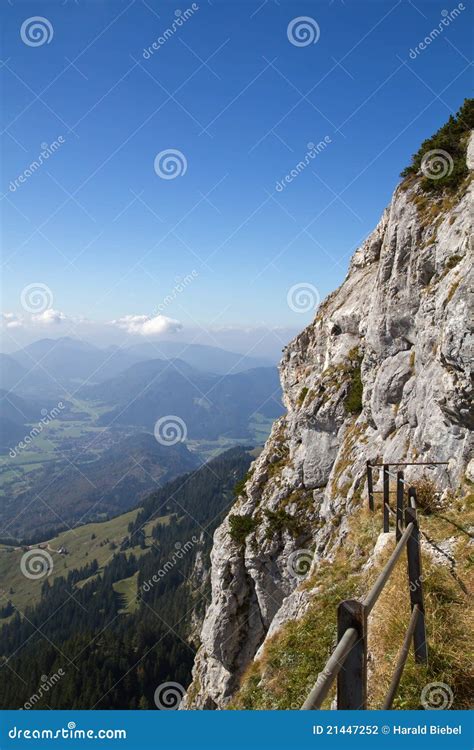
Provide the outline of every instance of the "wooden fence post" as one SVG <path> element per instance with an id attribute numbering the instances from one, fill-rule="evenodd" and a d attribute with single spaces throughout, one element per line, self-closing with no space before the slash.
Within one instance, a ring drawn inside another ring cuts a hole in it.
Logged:
<path id="1" fill-rule="evenodd" d="M 412 610 L 417 604 L 420 612 L 416 624 L 413 637 L 414 645 L 415 661 L 426 663 L 428 659 L 426 637 L 425 618 L 423 594 L 423 579 L 421 559 L 420 540 L 416 509 L 410 507 L 405 510 L 405 522 L 406 526 L 413 522 L 413 529 L 407 543 L 408 572 L 411 606 Z"/>
<path id="2" fill-rule="evenodd" d="M 337 678 L 337 710 L 358 710 L 367 708 L 367 618 L 366 609 L 362 602 L 355 600 L 346 600 L 340 603 L 337 614 L 338 638 L 338 643 L 348 628 L 355 628 L 358 634 L 358 639 L 351 649 Z"/>
<path id="3" fill-rule="evenodd" d="M 388 533 L 390 529 L 389 510 L 389 490 L 390 486 L 389 467 L 386 463 L 383 466 L 383 531 Z"/>
<path id="4" fill-rule="evenodd" d="M 416 509 L 416 488 L 414 487 L 409 487 L 408 494 L 408 506 Z"/>
<path id="5" fill-rule="evenodd" d="M 402 470 L 397 472 L 396 505 L 396 541 L 398 542 L 402 535 L 403 517 L 404 491 L 404 475 Z"/>
<path id="6" fill-rule="evenodd" d="M 369 510 L 374 511 L 374 505 L 373 482 L 373 470 L 369 460 L 366 464 L 367 472 L 368 498 Z"/>

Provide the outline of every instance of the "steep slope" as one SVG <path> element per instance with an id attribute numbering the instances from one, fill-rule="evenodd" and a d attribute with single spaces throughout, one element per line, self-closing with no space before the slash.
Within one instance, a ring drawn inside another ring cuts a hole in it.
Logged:
<path id="1" fill-rule="evenodd" d="M 324 595 L 323 571 L 349 534 L 351 521 L 360 510 L 367 460 L 405 461 L 447 461 L 449 465 L 428 472 L 438 488 L 456 492 L 463 482 L 470 455 L 469 410 L 472 394 L 469 372 L 469 279 L 472 263 L 470 247 L 474 140 L 471 136 L 467 153 L 468 172 L 464 166 L 456 183 L 434 191 L 425 175 L 409 173 L 395 192 L 377 227 L 353 256 L 345 282 L 320 305 L 315 320 L 285 349 L 280 370 L 287 415 L 277 421 L 260 457 L 253 464 L 244 489 L 230 515 L 216 531 L 212 556 L 212 598 L 201 634 L 201 646 L 195 662 L 193 683 L 182 708 L 223 708 L 228 705 L 253 659 L 270 649 L 273 637 L 286 623 L 303 620 L 317 592 Z M 301 582 L 301 572 L 310 567 L 316 579 L 321 578 L 315 589 Z M 420 479 L 420 467 L 406 471 L 407 478 Z M 467 137 L 462 133 L 459 150 L 465 155 Z M 341 584 L 349 570 L 340 568 Z M 281 700 L 279 707 L 297 707 Z"/>

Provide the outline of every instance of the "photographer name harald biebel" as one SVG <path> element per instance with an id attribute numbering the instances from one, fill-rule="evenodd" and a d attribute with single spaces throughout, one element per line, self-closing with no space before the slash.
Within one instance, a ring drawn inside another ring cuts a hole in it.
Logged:
<path id="1" fill-rule="evenodd" d="M 312 730 L 313 735 L 334 734 L 375 735 L 386 735 L 390 734 L 397 735 L 462 735 L 462 724 L 452 726 L 448 725 L 426 724 L 413 726 L 395 725 L 392 727 L 385 725 L 381 727 L 377 725 L 313 725 Z"/>
<path id="2" fill-rule="evenodd" d="M 462 735 L 462 726 L 460 725 L 455 726 L 443 725 L 419 725 L 410 727 L 399 725 L 394 725 L 392 728 L 392 734 L 399 735 Z"/>

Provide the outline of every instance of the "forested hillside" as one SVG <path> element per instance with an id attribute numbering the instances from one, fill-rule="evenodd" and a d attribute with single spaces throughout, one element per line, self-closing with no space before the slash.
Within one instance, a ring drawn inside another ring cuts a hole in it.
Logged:
<path id="1" fill-rule="evenodd" d="M 233 502 L 235 485 L 244 477 L 252 458 L 244 448 L 233 448 L 194 472 L 175 480 L 148 497 L 119 542 L 108 543 L 108 561 L 104 562 L 92 551 L 100 524 L 91 525 L 90 562 L 50 581 L 49 575 L 30 582 L 38 587 L 39 604 L 23 609 L 13 604 L 15 591 L 5 579 L 1 613 L 5 623 L 0 632 L 0 654 L 8 679 L 0 680 L 0 704 L 4 708 L 21 708 L 27 703 L 35 708 L 155 708 L 154 693 L 162 682 L 173 681 L 185 687 L 189 684 L 197 642 L 196 637 L 209 596 L 208 569 L 213 532 Z M 67 555 L 52 554 L 53 565 L 69 564 Z M 55 550 L 57 542 L 50 540 L 48 547 Z M 18 553 L 3 550 L 2 555 Z M 52 680 L 55 685 L 43 690 Z"/>

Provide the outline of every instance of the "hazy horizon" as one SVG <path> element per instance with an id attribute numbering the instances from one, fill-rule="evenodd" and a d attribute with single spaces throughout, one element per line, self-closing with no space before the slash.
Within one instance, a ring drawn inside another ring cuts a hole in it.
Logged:
<path id="1" fill-rule="evenodd" d="M 79 326 L 68 333 L 60 330 L 44 330 L 40 332 L 22 331 L 15 337 L 0 337 L 0 353 L 12 355 L 30 345 L 45 340 L 59 341 L 63 339 L 70 339 L 104 349 L 111 347 L 118 347 L 124 349 L 135 349 L 145 346 L 159 350 L 161 345 L 170 343 L 179 346 L 201 346 L 210 347 L 252 358 L 266 359 L 277 365 L 281 355 L 282 349 L 298 334 L 300 330 L 258 328 L 250 329 L 242 329 L 236 326 L 214 331 L 205 331 L 198 329 L 177 332 L 172 335 L 166 335 L 160 338 L 136 337 L 132 335 L 123 335 L 105 326 L 96 326 L 92 332 L 85 327 L 82 330 Z"/>
<path id="2" fill-rule="evenodd" d="M 297 14 L 310 17 L 310 44 L 290 35 L 295 3 L 207 2 L 179 12 L 170 1 L 154 5 L 135 2 L 96 3 L 85 14 L 80 4 L 25 1 L 4 7 L 4 63 L 0 74 L 4 88 L 2 201 L 3 235 L 3 351 L 12 351 L 39 337 L 73 335 L 95 342 L 117 343 L 133 337 L 195 341 L 245 353 L 256 348 L 276 357 L 279 350 L 311 321 L 320 300 L 342 283 L 351 255 L 376 225 L 417 145 L 457 111 L 469 88 L 469 24 L 457 17 L 425 52 L 413 50 L 446 13 L 443 2 L 346 4 L 300 2 Z M 44 15 L 44 44 L 31 43 L 27 35 L 28 16 Z"/>

